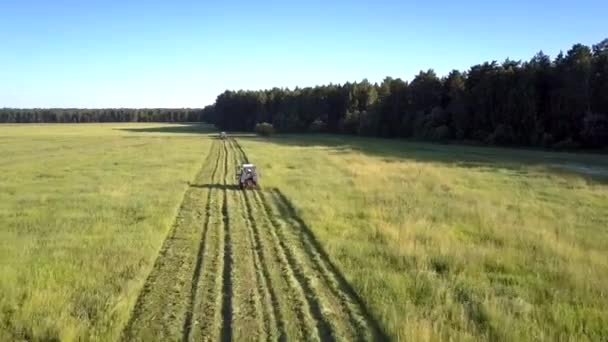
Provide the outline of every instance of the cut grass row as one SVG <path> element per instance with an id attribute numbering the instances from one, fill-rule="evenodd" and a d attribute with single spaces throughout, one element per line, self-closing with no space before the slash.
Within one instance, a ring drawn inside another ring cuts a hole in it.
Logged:
<path id="1" fill-rule="evenodd" d="M 191 283 L 198 283 L 206 245 L 207 235 L 214 205 L 211 190 L 190 186 L 187 190 L 170 236 L 166 239 L 160 254 L 135 306 L 131 319 L 124 333 L 124 340 L 176 340 L 183 335 L 189 336 L 193 319 L 192 314 L 195 303 L 196 289 Z M 195 183 L 214 178 L 223 174 L 220 152 L 212 148 L 201 170 L 195 179 Z"/>
<path id="2" fill-rule="evenodd" d="M 353 292 L 345 290 L 347 284 L 319 245 L 311 242 L 314 237 L 293 210 L 289 213 L 280 211 L 280 207 L 292 206 L 285 197 L 275 197 L 269 200 L 268 193 L 277 193 L 278 189 L 271 191 L 259 191 L 243 193 L 250 215 L 265 220 L 266 231 L 270 232 L 275 247 L 280 258 L 290 271 L 287 278 L 296 279 L 298 285 L 293 287 L 304 293 L 309 311 L 314 318 L 318 334 L 321 339 L 334 338 L 340 339 L 347 338 L 352 340 L 357 339 L 369 340 L 383 338 L 381 331 L 365 310 L 361 301 L 356 299 Z M 231 144 L 238 163 L 249 162 L 248 158 L 241 147 L 235 140 L 230 140 Z M 341 279 L 343 287 L 338 286 L 336 282 L 329 279 Z M 253 212 L 257 209 L 257 215 Z"/>
<path id="3" fill-rule="evenodd" d="M 235 140 L 219 141 L 213 143 L 207 162 L 186 194 L 179 217 L 188 216 L 189 207 L 202 204 L 206 208 L 191 220 L 178 219 L 172 234 L 167 240 L 134 310 L 132 318 L 123 335 L 125 340 L 240 340 L 245 339 L 268 340 L 298 339 L 317 340 L 366 340 L 381 339 L 383 335 L 352 292 L 345 289 L 345 282 L 311 235 L 303 232 L 303 222 L 292 211 L 286 219 L 280 218 L 280 209 L 289 206 L 286 198 L 273 195 L 266 191 L 239 191 L 235 183 L 236 166 L 248 158 Z M 175 283 L 174 278 L 192 281 Z"/>

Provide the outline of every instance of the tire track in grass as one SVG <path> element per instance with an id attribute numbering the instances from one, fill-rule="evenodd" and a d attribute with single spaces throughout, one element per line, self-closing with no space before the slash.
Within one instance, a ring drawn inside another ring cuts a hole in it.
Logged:
<path id="1" fill-rule="evenodd" d="M 168 340 L 178 340 L 183 338 L 183 328 L 192 294 L 192 275 L 195 271 L 197 260 L 199 241 L 203 235 L 198 229 L 203 229 L 204 216 L 198 209 L 198 203 L 205 198 L 205 190 L 190 186 L 186 191 L 170 234 L 165 240 L 153 267 L 136 302 L 129 321 L 123 331 L 121 338 L 127 341 L 140 340 L 144 341 L 161 339 Z M 198 182 L 205 179 L 209 173 L 213 173 L 218 167 L 220 160 L 216 143 L 212 144 L 209 153 L 195 179 Z M 210 163 L 215 157 L 215 163 Z"/>
<path id="2" fill-rule="evenodd" d="M 238 195 L 241 206 L 245 209 L 250 246 L 253 256 L 253 262 L 256 276 L 258 295 L 260 296 L 263 306 L 262 313 L 268 340 L 276 340 L 283 341 L 287 339 L 283 318 L 281 314 L 274 284 L 272 283 L 268 268 L 269 265 L 262 246 L 258 229 L 249 200 L 244 192 L 238 190 Z M 242 162 L 233 140 L 231 140 L 231 147 L 234 152 L 233 159 L 237 165 Z"/>
<path id="3" fill-rule="evenodd" d="M 236 149 L 238 150 L 240 155 L 242 159 L 245 163 L 250 163 L 250 162 L 246 154 L 240 144 L 233 138 L 231 140 Z"/>
<path id="4" fill-rule="evenodd" d="M 205 248 L 207 244 L 207 233 L 209 229 L 209 225 L 211 216 L 211 204 L 212 196 L 215 191 L 210 187 L 207 192 L 207 202 L 205 208 L 205 220 L 202 235 L 199 246 L 196 263 L 192 279 L 192 285 L 189 306 L 186 313 L 186 319 L 184 320 L 183 333 L 183 341 L 188 341 L 190 336 L 191 330 L 193 313 L 197 295 L 197 291 L 200 279 L 205 251 Z M 215 166 L 211 175 L 211 183 L 215 179 L 219 166 L 219 160 L 220 156 L 218 154 L 218 161 L 216 161 Z"/>

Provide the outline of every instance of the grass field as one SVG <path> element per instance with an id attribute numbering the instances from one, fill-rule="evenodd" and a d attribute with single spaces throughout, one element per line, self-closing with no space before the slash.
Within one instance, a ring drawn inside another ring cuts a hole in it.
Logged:
<path id="1" fill-rule="evenodd" d="M 120 125 L 0 125 L 0 341 L 53 339 L 74 340 L 79 338 L 116 339 L 129 316 L 130 310 L 173 221 L 188 182 L 201 166 L 211 142 L 196 135 L 136 135 L 120 129 Z"/>
<path id="2" fill-rule="evenodd" d="M 564 153 L 439 145 L 350 137 L 285 135 L 265 140 L 244 134 L 226 142 L 209 136 L 205 126 L 148 124 L 0 126 L 0 339 L 123 340 L 277 339 L 368 340 L 602 340 L 608 336 L 608 169 L 608 156 Z M 235 165 L 246 160 L 256 163 L 261 171 L 262 190 L 243 192 L 234 188 Z"/>
<path id="3" fill-rule="evenodd" d="M 391 337 L 406 340 L 600 340 L 608 335 L 608 156 L 565 154 L 533 151 L 422 144 L 374 139 L 321 136 L 285 136 L 266 140 L 239 138 L 240 142 L 264 172 L 264 187 L 281 189 L 297 206 L 298 211 L 353 286 L 366 302 Z"/>

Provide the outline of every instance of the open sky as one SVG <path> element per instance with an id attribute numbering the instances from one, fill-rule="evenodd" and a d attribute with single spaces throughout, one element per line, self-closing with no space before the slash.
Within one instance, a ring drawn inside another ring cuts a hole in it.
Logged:
<path id="1" fill-rule="evenodd" d="M 212 103 L 217 95 L 226 89 L 252 89 L 303 86 L 368 79 L 373 82 L 389 76 L 411 80 L 418 70 L 432 68 L 441 76 L 453 69 L 465 70 L 474 64 L 489 60 L 528 59 L 541 49 L 552 57 L 576 43 L 592 45 L 608 37 L 608 1 L 604 0 L 518 0 L 497 2 L 482 0 L 446 1 L 355 0 L 257 1 L 157 1 L 149 0 L 61 1 L 0 0 L 0 107 L 200 107 Z"/>

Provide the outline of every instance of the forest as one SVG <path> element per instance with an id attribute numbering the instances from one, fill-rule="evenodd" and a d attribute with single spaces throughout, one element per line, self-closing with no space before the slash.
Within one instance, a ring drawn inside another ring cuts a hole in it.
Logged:
<path id="1" fill-rule="evenodd" d="M 437 141 L 456 140 L 498 145 L 553 147 L 566 149 L 581 147 L 594 148 L 608 146 L 608 39 L 590 47 L 577 43 L 565 53 L 559 53 L 553 60 L 541 51 L 525 62 L 508 59 L 501 63 L 494 61 L 475 65 L 465 72 L 454 70 L 441 79 L 432 69 L 420 72 L 410 82 L 397 78 L 386 77 L 380 84 L 367 81 L 290 89 L 279 88 L 257 91 L 226 91 L 217 97 L 215 104 L 202 110 L 204 119 L 226 130 L 252 130 L 257 122 L 270 122 L 278 132 L 323 132 Z"/>
<path id="2" fill-rule="evenodd" d="M 202 120 L 202 109 L 176 109 L 154 108 L 137 109 L 125 108 L 86 109 L 70 108 L 57 108 L 45 109 L 41 108 L 31 109 L 0 108 L 0 123 L 78 123 L 101 122 L 196 122 Z"/>
<path id="3" fill-rule="evenodd" d="M 493 61 L 472 66 L 466 71 L 455 70 L 440 78 L 433 69 L 421 71 L 410 81 L 389 77 L 378 83 L 372 83 L 367 80 L 302 88 L 276 88 L 264 90 L 227 90 L 218 96 L 215 103 L 202 109 L 0 109 L 0 123 L 64 122 L 183 122 L 204 121 L 212 123 L 224 130 L 239 131 L 251 131 L 258 122 L 269 122 L 280 132 L 322 132 L 435 141 L 465 141 L 496 145 L 531 146 L 567 149 L 583 147 L 588 148 L 600 148 L 608 146 L 608 38 L 591 47 L 576 43 L 565 53 L 560 52 L 554 59 L 540 51 L 528 61 L 505 60 L 501 63 Z"/>

